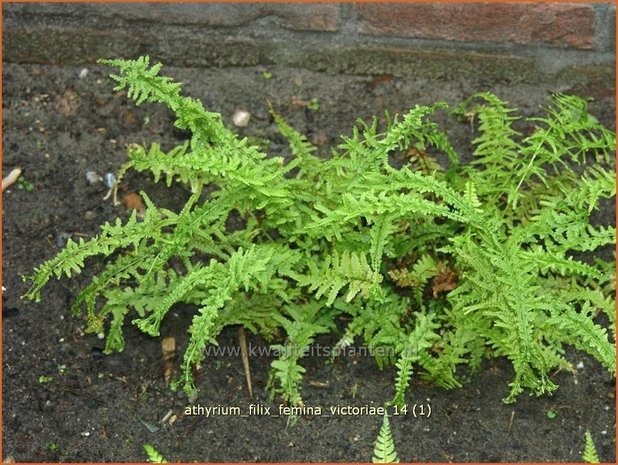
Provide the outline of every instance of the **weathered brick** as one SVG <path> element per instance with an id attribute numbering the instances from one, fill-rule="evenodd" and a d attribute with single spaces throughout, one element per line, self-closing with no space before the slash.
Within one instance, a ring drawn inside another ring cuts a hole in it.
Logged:
<path id="1" fill-rule="evenodd" d="M 480 3 L 473 4 L 433 3 L 402 4 L 357 4 L 358 31 L 363 34 L 463 41 L 470 41 L 549 45 L 559 47 L 572 47 L 582 49 L 592 49 L 594 45 L 594 5 L 586 3 Z"/>
<path id="2" fill-rule="evenodd" d="M 261 3 L 244 3 L 228 4 L 218 3 L 216 4 L 180 4 L 163 5 L 155 4 L 146 11 L 137 11 L 133 5 L 126 7 L 130 15 L 144 18 L 161 19 L 165 22 L 169 22 L 170 18 L 176 22 L 194 23 L 217 27 L 245 26 L 265 20 L 272 19 L 274 23 L 288 29 L 320 31 L 337 31 L 339 6 L 332 4 L 318 4 L 308 5 Z"/>
<path id="3" fill-rule="evenodd" d="M 306 30 L 332 32 L 338 30 L 339 16 L 339 6 L 335 4 L 313 4 L 309 5 L 289 4 L 272 4 L 267 3 L 259 5 L 263 15 L 269 14 L 276 16 L 284 20 L 288 28 L 299 30 Z"/>
<path id="4" fill-rule="evenodd" d="M 166 24 L 197 24 L 214 27 L 228 27 L 250 25 L 261 20 L 272 18 L 273 22 L 285 28 L 296 30 L 327 31 L 337 31 L 339 19 L 339 6 L 335 4 L 307 4 L 245 3 L 133 3 L 81 3 L 77 4 L 59 3 L 45 3 L 39 4 L 17 3 L 8 8 L 9 14 L 52 15 L 55 16 L 117 18 L 132 20 L 154 21 Z"/>

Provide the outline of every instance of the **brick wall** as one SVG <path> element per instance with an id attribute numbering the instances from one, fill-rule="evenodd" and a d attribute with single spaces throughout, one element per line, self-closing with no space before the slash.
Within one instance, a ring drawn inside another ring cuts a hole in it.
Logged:
<path id="1" fill-rule="evenodd" d="M 132 56 L 147 53 L 168 64 L 184 66 L 246 66 L 260 64 L 275 64 L 305 67 L 321 71 L 359 73 L 396 73 L 425 72 L 443 76 L 453 72 L 454 65 L 462 73 L 478 73 L 481 68 L 497 79 L 521 78 L 532 79 L 550 78 L 579 69 L 607 69 L 612 75 L 615 64 L 615 6 L 611 3 L 323 3 L 301 4 L 258 3 L 167 4 L 112 4 L 20 3 L 3 5 L 3 59 L 7 61 L 51 63 L 90 63 L 101 57 Z"/>
<path id="2" fill-rule="evenodd" d="M 608 27 L 605 21 L 596 22 L 594 4 L 577 3 L 569 4 L 531 4 L 527 3 L 511 4 L 481 3 L 473 4 L 433 3 L 422 4 L 362 4 L 357 6 L 358 33 L 380 36 L 409 37 L 464 42 L 525 44 L 524 45 L 582 49 L 606 48 L 608 44 L 603 40 L 597 40 L 595 33 L 598 27 Z"/>

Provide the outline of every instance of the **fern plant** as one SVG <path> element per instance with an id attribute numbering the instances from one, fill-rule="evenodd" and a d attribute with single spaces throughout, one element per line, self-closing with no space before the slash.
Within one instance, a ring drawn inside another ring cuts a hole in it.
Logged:
<path id="1" fill-rule="evenodd" d="M 376 440 L 373 452 L 372 463 L 399 463 L 399 461 L 395 447 L 388 419 L 388 414 L 384 413 L 383 422 Z"/>
<path id="2" fill-rule="evenodd" d="M 143 446 L 149 461 L 149 462 L 154 463 L 168 463 L 167 461 L 152 445 L 148 444 L 144 444 Z"/>
<path id="3" fill-rule="evenodd" d="M 601 463 L 591 434 L 588 430 L 585 433 L 585 448 L 582 457 L 583 461 L 587 463 Z"/>
<path id="4" fill-rule="evenodd" d="M 280 356 L 272 362 L 270 392 L 295 405 L 302 405 L 302 357 L 317 335 L 343 330 L 338 349 L 359 341 L 371 349 L 380 367 L 393 363 L 397 369 L 393 402 L 402 406 L 414 372 L 444 388 L 459 387 L 462 366 L 477 370 L 486 357 L 506 357 L 515 373 L 504 401 L 511 402 L 525 390 L 535 394 L 552 393 L 557 387 L 548 375 L 555 369 L 573 370 L 563 351 L 567 344 L 589 354 L 615 376 L 615 260 L 603 259 L 598 250 L 615 244 L 615 229 L 609 225 L 590 225 L 589 217 L 602 201 L 615 197 L 614 159 L 615 135 L 588 113 L 585 99 L 559 94 L 550 97 L 539 118 L 522 119 L 507 104 L 488 92 L 475 95 L 455 108 L 443 103 L 416 106 L 401 118 L 389 118 L 381 130 L 376 119 L 369 123 L 360 122 L 325 159 L 315 156 L 315 148 L 271 108 L 273 118 L 290 145 L 291 159 L 267 155 L 226 128 L 220 115 L 205 110 L 201 102 L 181 95 L 179 83 L 159 75 L 161 64 L 151 65 L 147 56 L 136 59 L 103 61 L 119 70 L 110 76 L 136 103 L 161 102 L 176 114 L 175 126 L 192 134 L 187 141 L 166 151 L 158 144 L 128 146 L 128 162 L 120 168 L 119 180 L 128 169 L 151 172 L 155 179 L 186 186 L 188 201 L 178 212 L 161 208 L 143 192 L 146 215 L 104 224 L 99 235 L 88 241 L 68 242 L 64 250 L 35 269 L 25 297 L 39 302 L 42 289 L 51 277 L 71 277 L 99 261 L 101 269 L 76 297 L 72 313 L 87 312 L 89 332 L 106 334 L 106 353 L 124 349 L 122 329 L 127 319 L 149 335 L 158 336 L 162 320 L 174 305 L 185 304 L 195 308 L 181 373 L 173 385 L 195 393 L 192 370 L 226 325 L 241 325 L 272 340 Z M 478 123 L 473 163 L 462 164 L 445 131 L 431 119 L 436 112 L 446 112 L 455 125 L 463 115 L 474 114 Z M 231 213 L 243 218 L 243 226 L 231 231 L 225 224 Z M 406 153 L 408 162 L 401 167 L 391 166 L 390 157 Z M 527 135 L 517 128 L 532 124 L 537 128 Z M 335 324 L 347 315 L 344 329 Z"/>

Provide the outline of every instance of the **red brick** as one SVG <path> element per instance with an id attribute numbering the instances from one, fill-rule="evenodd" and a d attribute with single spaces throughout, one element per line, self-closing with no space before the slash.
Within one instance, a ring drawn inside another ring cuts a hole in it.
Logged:
<path id="1" fill-rule="evenodd" d="M 594 5 L 586 3 L 488 3 L 466 4 L 444 3 L 419 3 L 415 4 L 357 4 L 358 31 L 363 34 L 463 41 L 500 42 L 523 44 L 535 44 L 584 49 L 592 49 L 594 45 Z"/>

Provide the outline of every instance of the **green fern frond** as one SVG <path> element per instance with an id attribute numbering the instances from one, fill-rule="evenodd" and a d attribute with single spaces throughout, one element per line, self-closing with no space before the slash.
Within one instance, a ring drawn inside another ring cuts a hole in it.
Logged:
<path id="1" fill-rule="evenodd" d="M 371 244 L 370 247 L 371 267 L 374 271 L 379 272 L 382 264 L 385 247 L 391 239 L 391 235 L 396 231 L 395 218 L 392 216 L 384 215 L 386 216 L 379 217 L 372 226 L 370 233 Z"/>
<path id="2" fill-rule="evenodd" d="M 471 113 L 478 121 L 480 135 L 471 142 L 475 145 L 474 155 L 478 158 L 472 163 L 493 167 L 488 172 L 482 174 L 488 177 L 487 182 L 482 183 L 483 189 L 483 194 L 495 194 L 497 189 L 501 189 L 500 184 L 508 175 L 508 171 L 512 168 L 512 164 L 517 160 L 520 146 L 517 140 L 520 136 L 519 132 L 513 129 L 513 123 L 520 118 L 512 115 L 516 110 L 507 107 L 507 103 L 501 100 L 491 93 L 479 93 L 473 95 L 456 111 L 460 114 Z M 485 104 L 470 105 L 475 100 L 483 100 Z"/>
<path id="3" fill-rule="evenodd" d="M 571 305 L 560 313 L 555 312 L 549 320 L 547 325 L 560 328 L 564 338 L 564 342 L 574 345 L 576 348 L 593 356 L 611 373 L 615 375 L 616 371 L 616 355 L 615 346 L 608 341 L 607 330 L 594 322 L 590 315 L 591 308 L 587 301 L 583 303 L 581 311 L 576 311 Z"/>
<path id="4" fill-rule="evenodd" d="M 377 271 L 372 269 L 367 260 L 365 254 L 357 254 L 345 251 L 341 255 L 335 250 L 332 255 L 326 257 L 323 263 L 319 265 L 309 261 L 310 275 L 299 278 L 299 283 L 304 286 L 309 286 L 309 292 L 316 291 L 316 298 L 327 296 L 326 305 L 332 305 L 342 288 L 349 286 L 345 299 L 348 303 L 359 293 L 365 297 L 378 292 L 383 276 Z"/>
<path id="5" fill-rule="evenodd" d="M 600 463 L 600 461 L 593 439 L 589 430 L 586 430 L 585 435 L 585 448 L 583 453 L 582 458 L 586 463 Z"/>
<path id="6" fill-rule="evenodd" d="M 339 312 L 335 310 L 324 311 L 320 303 L 315 301 L 304 305 L 291 305 L 286 307 L 286 311 L 291 319 L 281 315 L 273 316 L 285 330 L 289 338 L 285 345 L 277 345 L 270 347 L 279 354 L 279 358 L 271 363 L 272 369 L 269 385 L 271 392 L 271 398 L 280 393 L 284 401 L 294 406 L 302 406 L 301 387 L 302 378 L 306 370 L 298 362 L 305 354 L 316 335 L 328 332 L 332 327 L 332 317 Z"/>
<path id="7" fill-rule="evenodd" d="M 385 413 L 382 424 L 373 451 L 372 463 L 399 463 L 388 419 L 388 415 Z"/>
<path id="8" fill-rule="evenodd" d="M 405 396 L 412 373 L 412 365 L 426 355 L 428 351 L 436 340 L 440 339 L 440 335 L 435 332 L 440 326 L 439 322 L 434 321 L 434 316 L 418 313 L 414 329 L 403 342 L 399 358 L 396 364 L 397 374 L 395 384 L 395 396 L 392 402 L 395 406 L 402 407 L 405 405 Z"/>
<path id="9" fill-rule="evenodd" d="M 152 463 L 168 463 L 163 457 L 153 446 L 148 444 L 144 444 L 143 446 L 146 453 L 149 461 Z"/>
<path id="10" fill-rule="evenodd" d="M 80 273 L 85 265 L 85 260 L 96 255 L 110 256 L 116 250 L 131 247 L 135 251 L 139 250 L 145 240 L 156 240 L 162 237 L 160 230 L 175 223 L 175 219 L 167 218 L 155 209 L 147 211 L 143 221 L 139 222 L 135 211 L 124 225 L 118 217 L 114 224 L 106 223 L 101 229 L 101 234 L 88 241 L 80 239 L 77 243 L 69 239 L 64 249 L 57 256 L 37 267 L 32 275 L 23 279 L 32 283 L 30 288 L 24 297 L 37 302 L 40 302 L 40 291 L 53 275 L 58 279 L 63 275 L 69 278 Z"/>
<path id="11" fill-rule="evenodd" d="M 283 117 L 270 106 L 270 112 L 282 136 L 287 140 L 293 155 L 299 160 L 299 165 L 302 172 L 296 178 L 301 178 L 310 173 L 314 173 L 318 166 L 322 164 L 321 160 L 312 154 L 318 149 L 310 143 L 305 136 L 287 124 Z"/>
<path id="12" fill-rule="evenodd" d="M 150 58 L 147 56 L 142 56 L 134 60 L 99 60 L 99 63 L 106 64 L 118 68 L 121 74 L 117 75 L 113 74 L 109 76 L 119 84 L 113 90 L 122 90 L 128 87 L 128 97 L 134 100 L 138 106 L 146 101 L 153 102 L 163 102 L 173 109 L 178 105 L 180 89 L 180 84 L 173 82 L 170 77 L 157 76 L 162 66 L 160 62 L 150 67 Z"/>

